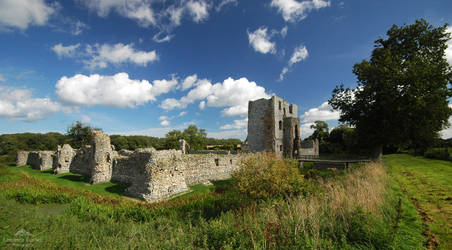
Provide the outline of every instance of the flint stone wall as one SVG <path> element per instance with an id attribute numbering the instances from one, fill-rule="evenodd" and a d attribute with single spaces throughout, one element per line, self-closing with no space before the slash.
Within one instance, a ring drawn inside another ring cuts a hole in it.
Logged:
<path id="1" fill-rule="evenodd" d="M 62 147 L 58 146 L 57 149 L 53 163 L 54 172 L 57 174 L 66 173 L 70 172 L 70 166 L 74 156 L 74 151 L 70 145 L 65 143 Z"/>
<path id="2" fill-rule="evenodd" d="M 25 165 L 29 165 L 33 168 L 35 169 L 44 170 L 51 169 L 53 164 L 53 156 L 54 152 L 52 151 L 20 151 L 17 155 L 16 165 L 19 166 Z"/>
<path id="3" fill-rule="evenodd" d="M 74 155 L 69 167 L 69 172 L 74 173 L 82 174 L 91 177 L 91 171 L 92 173 L 91 167 L 93 164 L 93 150 L 91 146 L 90 145 L 86 145 L 79 148 L 81 149 L 75 150 Z"/>
<path id="4" fill-rule="evenodd" d="M 90 183 L 94 184 L 99 183 L 111 181 L 112 173 L 113 151 L 110 142 L 110 137 L 106 134 L 99 131 L 93 131 L 93 139 L 92 143 L 93 151 L 93 164 L 91 174 L 91 178 Z"/>
<path id="5" fill-rule="evenodd" d="M 201 184 L 205 184 L 212 180 L 218 180 L 230 178 L 233 171 L 237 170 L 239 168 L 239 164 L 242 158 L 241 154 L 220 155 L 210 154 L 206 155 L 196 154 L 190 154 L 188 155 L 183 155 L 182 158 L 185 168 L 184 174 L 187 185 Z"/>
<path id="6" fill-rule="evenodd" d="M 314 139 L 316 140 L 306 140 L 301 142 L 301 146 L 299 154 L 299 156 L 303 157 L 318 158 L 319 156 L 319 143 L 318 139 Z"/>
<path id="7" fill-rule="evenodd" d="M 182 150 L 166 150 L 158 151 L 152 148 L 140 149 L 133 151 L 122 150 L 117 152 L 112 149 L 108 135 L 99 132 L 94 134 L 92 146 L 85 146 L 74 151 L 69 144 L 58 146 L 56 153 L 48 151 L 36 152 L 17 152 L 17 163 L 30 162 L 42 169 L 53 165 L 55 174 L 71 172 L 90 176 L 91 183 L 97 183 L 110 181 L 128 184 L 130 185 L 126 190 L 126 194 L 135 197 L 149 201 L 154 201 L 163 199 L 182 192 L 189 191 L 188 186 L 201 183 L 210 184 L 209 180 L 217 180 L 229 178 L 238 167 L 243 155 L 237 154 L 220 155 L 216 154 L 182 154 Z"/>
<path id="8" fill-rule="evenodd" d="M 185 181 L 183 172 L 184 170 L 184 165 L 181 157 L 183 152 L 174 150 L 157 151 L 151 148 L 152 149 L 140 149 L 128 158 L 132 162 L 140 163 L 136 165 L 135 164 L 133 172 L 129 172 L 129 174 L 135 174 L 132 185 L 126 189 L 126 193 L 131 196 L 140 198 L 149 201 L 155 201 L 189 190 Z"/>
<path id="9" fill-rule="evenodd" d="M 22 166 L 27 164 L 29 152 L 27 151 L 17 151 L 16 158 L 16 166 Z"/>

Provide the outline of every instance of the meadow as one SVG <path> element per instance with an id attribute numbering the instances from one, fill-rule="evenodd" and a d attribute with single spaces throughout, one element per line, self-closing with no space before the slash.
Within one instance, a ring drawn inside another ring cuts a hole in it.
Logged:
<path id="1" fill-rule="evenodd" d="M 450 172 L 452 164 L 404 155 L 385 155 L 385 165 L 374 163 L 354 167 L 348 170 L 319 172 L 308 167 L 300 171 L 296 166 L 296 162 L 275 160 L 270 158 L 244 163 L 247 170 L 229 180 L 214 182 L 213 186 L 196 185 L 192 187 L 193 192 L 157 203 L 147 203 L 120 195 L 126 187 L 113 183 L 90 185 L 81 176 L 72 174 L 54 176 L 47 172 L 40 172 L 27 166 L 17 167 L 3 163 L 0 167 L 0 248 L 23 247 L 54 249 L 101 249 L 146 248 L 223 249 L 260 248 L 277 249 L 423 249 L 429 246 L 425 232 L 428 225 L 439 240 L 438 247 L 448 247 L 448 231 L 436 233 L 434 224 L 443 220 L 434 216 L 431 223 L 427 225 L 422 213 L 412 200 L 413 196 L 403 179 L 405 168 L 411 167 L 410 161 L 423 165 L 423 161 L 447 165 Z M 260 178 L 239 178 L 239 176 L 252 175 L 260 174 Z M 450 192 L 452 188 L 445 184 L 442 188 Z M 450 221 L 440 226 L 450 229 Z M 404 160 L 408 161 L 408 167 L 404 165 Z M 435 175 L 439 177 L 451 172 Z M 417 198 L 421 205 L 423 199 Z M 275 172 L 278 168 L 284 171 Z"/>

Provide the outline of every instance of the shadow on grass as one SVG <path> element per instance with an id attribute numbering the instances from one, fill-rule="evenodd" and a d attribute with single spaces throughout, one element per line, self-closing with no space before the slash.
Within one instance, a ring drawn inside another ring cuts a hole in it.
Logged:
<path id="1" fill-rule="evenodd" d="M 88 176 L 80 175 L 66 175 L 59 177 L 59 178 L 72 181 L 76 182 L 80 182 L 89 183 L 90 179 Z"/>
<path id="2" fill-rule="evenodd" d="M 105 190 L 111 193 L 114 193 L 119 195 L 123 195 L 125 191 L 128 186 L 127 184 L 117 183 L 112 183 L 115 185 L 105 188 Z"/>

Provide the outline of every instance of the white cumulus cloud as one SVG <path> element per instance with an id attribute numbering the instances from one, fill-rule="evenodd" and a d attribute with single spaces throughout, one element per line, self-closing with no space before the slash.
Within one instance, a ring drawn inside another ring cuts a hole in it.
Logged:
<path id="1" fill-rule="evenodd" d="M 6 28 L 4 29 L 15 28 L 25 30 L 31 25 L 41 26 L 46 25 L 51 15 L 56 12 L 55 8 L 48 4 L 43 0 L 0 0 L 0 28 Z"/>
<path id="2" fill-rule="evenodd" d="M 255 51 L 265 54 L 270 53 L 272 54 L 276 53 L 276 45 L 274 42 L 270 42 L 271 35 L 267 34 L 267 29 L 266 27 L 262 27 L 252 32 L 247 32 L 248 34 L 249 44 L 253 47 Z"/>
<path id="3" fill-rule="evenodd" d="M 340 115 L 339 111 L 333 110 L 332 107 L 327 103 L 329 102 L 324 102 L 318 107 L 310 109 L 302 115 L 300 117 L 304 123 L 310 123 L 314 122 L 318 120 L 323 121 L 334 120 L 338 120 L 340 116 Z"/>
<path id="4" fill-rule="evenodd" d="M 147 27 L 156 23 L 156 20 L 154 12 L 150 5 L 152 1 L 148 0 L 79 0 L 91 10 L 96 11 L 99 16 L 104 17 L 108 16 L 110 12 L 114 11 L 120 15 L 136 21 L 142 26 Z"/>
<path id="5" fill-rule="evenodd" d="M 169 126 L 171 124 L 169 120 L 164 120 L 160 122 L 160 125 L 163 126 Z"/>
<path id="6" fill-rule="evenodd" d="M 70 104 L 80 106 L 87 106 L 100 105 L 118 107 L 133 107 L 144 104 L 150 101 L 155 101 L 157 96 L 166 93 L 175 88 L 177 84 L 177 80 L 173 79 L 169 80 L 155 80 L 151 83 L 146 80 L 136 80 L 130 79 L 128 73 L 119 73 L 112 76 L 105 76 L 94 74 L 89 76 L 78 74 L 72 77 L 63 77 L 56 83 L 56 92 L 59 98 L 63 101 Z"/>
<path id="7" fill-rule="evenodd" d="M 208 5 L 204 0 L 194 1 L 190 0 L 186 5 L 188 10 L 192 16 L 193 17 L 193 21 L 198 22 L 200 22 L 208 18 L 209 17 L 208 6 Z"/>
<path id="8" fill-rule="evenodd" d="M 37 98 L 33 97 L 32 92 L 27 89 L 20 89 L 9 87 L 4 86 L 0 86 L 0 117 L 1 117 L 26 121 L 35 121 L 45 119 L 51 116 L 57 112 L 61 110 L 61 106 L 58 102 L 54 101 L 49 98 Z"/>
<path id="9" fill-rule="evenodd" d="M 182 90 L 185 90 L 190 88 L 194 85 L 197 80 L 197 76 L 198 75 L 194 74 L 193 75 L 186 77 L 184 81 L 182 83 L 182 87 L 181 85 Z"/>
<path id="10" fill-rule="evenodd" d="M 447 42 L 447 46 L 448 46 L 445 52 L 446 58 L 450 65 L 452 65 L 452 39 L 451 39 Z M 446 30 L 446 32 L 451 33 L 451 37 L 452 35 L 452 26 L 449 26 Z"/>
<path id="11" fill-rule="evenodd" d="M 220 127 L 220 129 L 225 130 L 238 129 L 242 129 L 247 127 L 248 123 L 248 118 L 244 118 L 246 119 L 234 120 L 235 121 L 231 124 L 226 124 Z"/>
<path id="12" fill-rule="evenodd" d="M 293 66 L 292 65 L 301 61 L 307 58 L 308 56 L 308 51 L 305 46 L 301 46 L 301 45 L 296 48 L 295 49 L 289 61 L 289 66 Z"/>
<path id="13" fill-rule="evenodd" d="M 63 57 L 73 57 L 75 54 L 76 50 L 80 47 L 80 43 L 79 43 L 72 45 L 65 46 L 60 43 L 55 45 L 51 48 L 60 58 Z"/>
<path id="14" fill-rule="evenodd" d="M 290 68 L 295 64 L 307 58 L 309 54 L 307 49 L 305 46 L 301 45 L 299 45 L 299 46 L 295 48 L 293 53 L 291 57 L 288 62 L 288 65 L 282 69 L 282 71 L 280 75 L 280 79 L 278 80 L 282 81 L 287 73 L 288 73 Z"/>
<path id="15" fill-rule="evenodd" d="M 101 45 L 97 44 L 93 46 L 87 45 L 86 50 L 87 55 L 91 57 L 84 61 L 85 65 L 89 68 L 93 69 L 96 68 L 106 68 L 109 63 L 114 64 L 118 64 L 128 62 L 133 63 L 137 65 L 143 66 L 147 66 L 147 64 L 152 62 L 158 60 L 158 56 L 155 50 L 151 51 L 143 51 L 135 50 L 132 43 L 127 45 L 120 43 L 114 45 L 106 44 Z"/>
<path id="16" fill-rule="evenodd" d="M 265 88 L 259 86 L 254 82 L 252 82 L 245 78 L 241 78 L 236 80 L 229 78 L 220 83 L 212 84 L 210 81 L 205 79 L 197 80 L 194 88 L 189 91 L 187 95 L 179 99 L 170 98 L 166 99 L 161 103 L 160 107 L 166 110 L 171 110 L 177 108 L 185 108 L 190 104 L 200 100 L 199 108 L 203 110 L 206 106 L 213 107 L 225 107 L 222 111 L 222 115 L 229 116 L 241 115 L 243 116 L 247 115 L 248 109 L 248 101 L 263 98 L 269 98 L 270 96 L 265 92 Z"/>
<path id="17" fill-rule="evenodd" d="M 304 1 L 290 0 L 272 0 L 270 5 L 278 9 L 278 12 L 282 14 L 284 20 L 290 22 L 295 22 L 299 20 L 305 19 L 307 17 L 307 13 L 313 10 L 319 9 L 321 8 L 328 7 L 331 5 L 330 1 L 320 0 L 311 0 L 313 1 L 308 0 Z"/>

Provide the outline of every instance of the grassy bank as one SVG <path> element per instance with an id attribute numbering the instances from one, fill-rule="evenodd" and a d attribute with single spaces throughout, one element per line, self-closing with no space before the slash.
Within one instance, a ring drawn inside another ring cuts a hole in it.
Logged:
<path id="1" fill-rule="evenodd" d="M 426 238 L 426 246 L 441 249 L 452 249 L 452 162 L 447 161 L 435 160 L 403 154 L 404 155 L 389 155 L 384 157 L 385 164 L 396 182 L 407 196 L 412 200 L 422 218 L 423 233 Z"/>
<path id="2" fill-rule="evenodd" d="M 237 192 L 232 181 L 219 182 L 212 187 L 197 186 L 199 193 L 180 197 L 176 199 L 154 204 L 137 203 L 117 197 L 101 195 L 85 190 L 40 179 L 3 165 L 0 169 L 0 248 L 12 247 L 18 244 L 29 244 L 34 247 L 56 249 L 78 248 L 82 249 L 101 248 L 115 249 L 130 248 L 202 248 L 219 249 L 252 248 L 353 249 L 357 248 L 390 249 L 422 249 L 423 239 L 420 235 L 420 220 L 412 203 L 389 177 L 381 165 L 368 165 L 348 171 L 344 174 L 306 181 L 316 186 L 315 192 L 279 198 L 261 199 L 251 199 Z"/>

